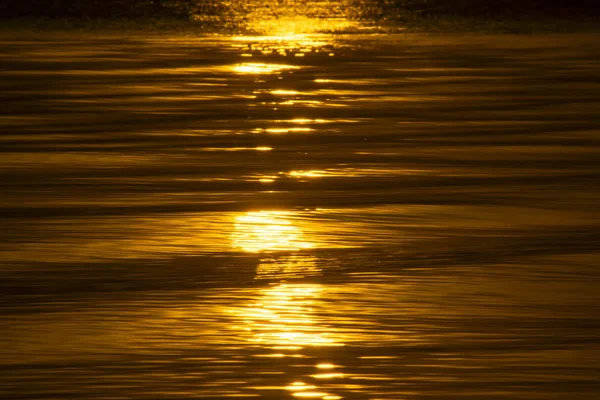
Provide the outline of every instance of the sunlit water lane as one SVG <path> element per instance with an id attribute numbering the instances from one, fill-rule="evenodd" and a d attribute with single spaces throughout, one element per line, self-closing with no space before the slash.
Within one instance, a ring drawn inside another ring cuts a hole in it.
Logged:
<path id="1" fill-rule="evenodd" d="M 598 352 L 591 316 L 584 308 L 569 310 L 564 304 L 586 303 L 598 296 L 591 288 L 582 290 L 578 280 L 567 279 L 549 289 L 547 280 L 527 275 L 528 266 L 503 264 L 482 272 L 480 266 L 472 268 L 456 267 L 435 271 L 422 269 L 392 275 L 365 271 L 347 275 L 343 284 L 287 283 L 245 289 L 228 285 L 201 291 L 156 290 L 127 295 L 126 301 L 104 295 L 76 304 L 80 311 L 45 313 L 35 315 L 4 317 L 7 348 L 3 359 L 10 369 L 5 369 L 3 391 L 24 390 L 25 377 L 54 384 L 44 389 L 48 395 L 68 392 L 107 398 L 121 395 L 141 399 L 160 389 L 159 397 L 222 396 L 253 394 L 263 398 L 285 398 L 299 390 L 347 398 L 377 397 L 395 399 L 400 394 L 410 398 L 430 398 L 433 391 L 437 398 L 454 398 L 454 392 L 459 390 L 474 398 L 492 398 L 511 381 L 510 394 L 527 399 L 552 388 L 549 399 L 576 393 L 584 396 L 597 387 L 594 374 Z M 566 258 L 556 262 L 579 265 L 577 272 L 591 278 L 591 264 Z M 536 260 L 549 272 L 561 271 L 562 265 Z M 61 344 L 65 337 L 73 337 L 70 347 Z M 23 356 L 35 363 L 21 365 Z M 518 286 L 514 282 L 514 274 L 522 276 Z M 297 266 L 297 272 L 307 268 L 307 263 Z M 33 393 L 38 386 L 33 385 L 26 390 Z M 493 302 L 486 296 L 503 297 Z"/>
<path id="2" fill-rule="evenodd" d="M 110 399 L 260 398 L 279 399 L 595 399 L 600 388 L 598 240 L 599 102 L 598 41 L 582 37 L 468 37 L 337 35 L 314 32 L 351 29 L 349 19 L 334 20 L 329 28 L 289 14 L 274 20 L 255 18 L 263 35 L 156 38 L 44 38 L 2 42 L 0 138 L 0 287 L 0 397 Z M 255 16 L 266 11 L 256 4 Z"/>

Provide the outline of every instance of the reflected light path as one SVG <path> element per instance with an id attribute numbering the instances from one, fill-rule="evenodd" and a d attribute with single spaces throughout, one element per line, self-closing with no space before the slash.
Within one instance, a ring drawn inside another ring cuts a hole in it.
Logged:
<path id="1" fill-rule="evenodd" d="M 264 348 L 280 351 L 285 350 L 299 350 L 307 346 L 344 346 L 333 332 L 328 331 L 319 322 L 318 318 L 314 314 L 313 308 L 317 303 L 321 303 L 323 289 L 321 285 L 315 284 L 300 284 L 284 283 L 263 290 L 260 300 L 241 311 L 244 315 L 245 322 L 251 334 L 250 341 Z M 295 354 L 288 354 L 289 357 Z"/>
<path id="2" fill-rule="evenodd" d="M 290 65 L 279 64 L 259 63 L 243 63 L 232 66 L 232 70 L 239 74 L 269 74 L 278 73 L 287 70 L 299 69 L 301 67 Z"/>
<path id="3" fill-rule="evenodd" d="M 292 251 L 314 248 L 313 244 L 304 239 L 303 234 L 288 218 L 291 213 L 280 211 L 260 211 L 258 212 L 250 212 L 235 217 L 234 230 L 232 237 L 233 247 L 247 252 Z"/>
<path id="4" fill-rule="evenodd" d="M 283 37 L 294 37 L 301 34 L 324 32 L 333 32 L 360 28 L 361 24 L 355 18 L 351 18 L 352 7 L 349 1 L 344 0 L 328 1 L 313 0 L 297 1 L 265 0 L 258 2 L 251 0 L 246 2 L 245 17 L 249 30 L 267 35 Z"/>
<path id="5" fill-rule="evenodd" d="M 345 30 L 358 27 L 357 21 L 341 18 L 336 19 L 332 18 L 324 19 L 301 15 L 291 15 L 275 18 L 264 19 L 260 14 L 250 14 L 250 24 L 254 30 L 272 35 L 276 35 L 280 37 L 295 38 L 300 34 L 337 31 Z"/>
<path id="6" fill-rule="evenodd" d="M 235 320 L 240 321 L 240 336 L 257 349 L 256 357 L 261 358 L 290 359 L 291 365 L 308 357 L 302 350 L 306 348 L 323 348 L 344 346 L 341 336 L 315 311 L 326 303 L 323 298 L 325 288 L 322 284 L 306 283 L 291 283 L 278 283 L 261 290 L 257 298 L 245 306 L 231 310 Z M 246 212 L 235 217 L 234 231 L 231 237 L 233 247 L 250 253 L 265 252 L 278 252 L 261 258 L 257 268 L 256 279 L 275 279 L 279 281 L 321 274 L 316 257 L 303 253 L 289 254 L 293 252 L 313 248 L 313 244 L 304 239 L 303 233 L 293 222 L 291 213 L 282 211 Z M 314 364 L 314 374 L 302 377 L 286 384 L 282 382 L 275 386 L 252 387 L 249 389 L 285 391 L 295 398 L 310 398 L 328 400 L 342 399 L 340 396 L 321 390 L 317 385 L 325 380 L 344 377 L 342 374 L 317 374 L 323 370 L 331 370 L 337 366 L 328 362 Z M 305 383 L 302 379 L 312 379 L 314 383 Z"/>
<path id="7" fill-rule="evenodd" d="M 236 316 L 243 324 L 243 335 L 252 345 L 257 346 L 258 353 L 255 357 L 290 359 L 289 364 L 294 365 L 300 360 L 305 364 L 307 356 L 302 352 L 305 347 L 322 348 L 344 346 L 338 334 L 332 329 L 316 314 L 315 309 L 323 305 L 324 287 L 318 284 L 307 284 L 283 283 L 264 289 L 261 296 L 246 307 L 236 311 Z M 267 388 L 289 391 L 293 397 L 302 398 L 313 398 L 329 400 L 342 398 L 331 393 L 319 390 L 318 384 L 330 379 L 343 378 L 342 374 L 332 374 L 328 376 L 319 373 L 304 377 L 300 379 L 312 378 L 315 382 L 307 383 L 299 379 L 282 386 L 271 386 Z M 315 364 L 315 370 L 319 370 L 322 364 Z M 326 363 L 333 368 L 333 364 Z"/>

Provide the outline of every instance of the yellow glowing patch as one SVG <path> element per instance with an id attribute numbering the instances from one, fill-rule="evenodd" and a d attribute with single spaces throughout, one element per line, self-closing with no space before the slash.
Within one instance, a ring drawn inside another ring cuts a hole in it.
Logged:
<path id="1" fill-rule="evenodd" d="M 298 132 L 309 132 L 313 130 L 314 129 L 308 128 L 296 127 L 293 127 L 289 128 L 268 128 L 263 131 L 265 131 L 269 133 L 279 133 Z"/>
<path id="2" fill-rule="evenodd" d="M 296 285 L 283 284 L 267 289 L 260 302 L 240 311 L 240 314 L 251 329 L 251 334 L 247 339 L 257 345 L 279 350 L 295 350 L 307 347 L 334 346 L 343 346 L 343 343 L 337 343 L 338 338 L 335 332 L 329 332 L 318 324 L 318 319 L 311 313 L 313 304 L 321 295 L 321 288 L 316 285 Z M 286 353 L 284 357 L 306 357 L 301 354 L 292 354 Z M 266 354 L 260 357 L 268 357 Z"/>
<path id="3" fill-rule="evenodd" d="M 274 354 L 259 354 L 254 356 L 257 357 L 274 358 L 284 358 L 285 356 L 285 354 L 280 353 L 276 353 Z"/>
<path id="4" fill-rule="evenodd" d="M 294 398 L 295 397 L 304 398 L 322 398 L 328 395 L 327 393 L 321 392 L 309 392 L 302 391 L 293 393 Z"/>
<path id="5" fill-rule="evenodd" d="M 314 374 L 310 376 L 316 379 L 327 379 L 340 378 L 344 377 L 344 374 L 340 373 L 325 373 L 321 374 Z"/>
<path id="6" fill-rule="evenodd" d="M 292 384 L 285 387 L 286 390 L 293 391 L 302 391 L 316 389 L 316 386 L 308 385 L 303 382 L 293 382 Z"/>
<path id="7" fill-rule="evenodd" d="M 326 175 L 326 171 L 322 170 L 311 170 L 309 171 L 292 171 L 287 174 L 291 177 L 300 178 L 309 178 L 322 177 Z"/>
<path id="8" fill-rule="evenodd" d="M 312 244 L 304 240 L 303 235 L 299 228 L 293 225 L 287 217 L 290 213 L 282 212 L 272 212 L 263 211 L 259 212 L 251 212 L 235 217 L 234 231 L 232 235 L 233 246 L 239 248 L 247 252 L 298 250 L 312 248 Z M 261 179 L 270 179 L 266 177 Z"/>
<path id="9" fill-rule="evenodd" d="M 274 133 L 286 133 L 290 130 L 283 128 L 269 128 L 265 130 L 267 131 L 265 132 Z"/>
<path id="10" fill-rule="evenodd" d="M 205 147 L 200 149 L 201 151 L 210 152 L 225 152 L 246 151 L 250 150 L 265 151 L 269 151 L 273 149 L 269 147 L 258 147 L 254 148 L 242 147 L 231 147 L 227 148 L 223 147 Z"/>
<path id="11" fill-rule="evenodd" d="M 288 122 L 298 124 L 317 123 L 324 123 L 328 121 L 324 119 L 311 119 L 301 118 L 297 118 L 285 122 Z"/>
<path id="12" fill-rule="evenodd" d="M 286 35 L 271 35 L 249 36 L 236 36 L 232 38 L 234 41 L 251 42 L 288 42 L 302 40 L 306 39 L 306 35 L 302 34 L 290 34 Z"/>
<path id="13" fill-rule="evenodd" d="M 270 93 L 274 95 L 295 95 L 299 94 L 299 92 L 292 90 L 272 90 Z"/>
<path id="14" fill-rule="evenodd" d="M 336 366 L 330 363 L 321 363 L 316 365 L 316 367 L 320 369 L 332 369 Z"/>
<path id="15" fill-rule="evenodd" d="M 241 74 L 271 74 L 276 73 L 287 70 L 299 69 L 300 67 L 296 66 L 279 64 L 255 63 L 245 63 L 236 65 L 231 68 L 234 72 Z"/>
<path id="16" fill-rule="evenodd" d="M 262 12 L 258 10 L 248 15 L 249 24 L 253 29 L 278 38 L 284 38 L 287 40 L 296 40 L 304 35 L 317 32 L 336 31 L 347 29 L 358 25 L 356 21 L 352 21 L 344 18 L 317 18 L 301 15 L 301 10 L 290 7 L 282 8 L 281 3 L 274 0 L 265 0 L 264 5 L 276 8 L 281 15 L 277 19 L 270 18 Z M 325 9 L 321 12 L 328 12 Z M 275 5 L 269 3 L 277 3 Z"/>

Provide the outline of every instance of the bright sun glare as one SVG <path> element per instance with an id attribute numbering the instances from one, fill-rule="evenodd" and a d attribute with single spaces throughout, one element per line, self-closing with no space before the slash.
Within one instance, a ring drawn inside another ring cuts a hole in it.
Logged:
<path id="1" fill-rule="evenodd" d="M 343 19 L 327 19 L 311 18 L 303 16 L 291 16 L 277 19 L 253 21 L 253 27 L 258 31 L 268 32 L 273 35 L 282 36 L 293 37 L 300 34 L 306 34 L 319 32 L 336 31 L 346 29 L 356 24 L 351 21 Z"/>
<path id="2" fill-rule="evenodd" d="M 330 348 L 344 346 L 342 339 L 334 330 L 329 329 L 322 317 L 314 311 L 315 307 L 323 303 L 324 289 L 322 285 L 316 284 L 297 284 L 283 283 L 263 289 L 261 297 L 247 307 L 233 311 L 244 321 L 244 330 L 247 334 L 246 338 L 256 346 L 262 348 L 264 352 L 256 357 L 283 358 L 304 358 L 302 349 L 308 347 Z M 314 379 L 310 384 L 300 380 L 293 380 L 281 388 L 287 390 L 292 396 L 300 398 L 315 398 L 327 400 L 334 400 L 342 398 L 320 390 L 320 386 L 324 381 L 341 377 L 341 372 L 333 376 L 333 372 L 330 377 L 326 377 L 321 374 L 315 374 Z M 332 369 L 337 367 L 329 362 L 315 365 L 317 371 L 321 369 Z"/>
<path id="3" fill-rule="evenodd" d="M 289 65 L 276 64 L 258 63 L 245 63 L 243 64 L 236 65 L 232 68 L 234 72 L 241 74 L 271 74 L 280 72 L 286 70 L 298 69 L 300 67 Z"/>
<path id="4" fill-rule="evenodd" d="M 234 230 L 232 237 L 233 246 L 247 252 L 278 251 L 291 251 L 312 248 L 313 245 L 305 240 L 301 231 L 297 226 L 293 225 L 289 217 L 289 212 L 277 211 L 261 211 L 257 212 L 250 212 L 235 217 Z"/>

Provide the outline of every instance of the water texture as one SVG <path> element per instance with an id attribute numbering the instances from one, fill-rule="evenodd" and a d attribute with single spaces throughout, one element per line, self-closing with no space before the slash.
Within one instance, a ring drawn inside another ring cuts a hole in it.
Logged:
<path id="1" fill-rule="evenodd" d="M 320 399 L 597 399 L 600 392 L 599 192 L 600 69 L 598 36 L 458 36 L 351 34 L 314 34 L 297 35 L 169 37 L 64 36 L 6 37 L 0 41 L 0 287 L 0 397 L 10 399 L 69 399 L 311 398 Z"/>

